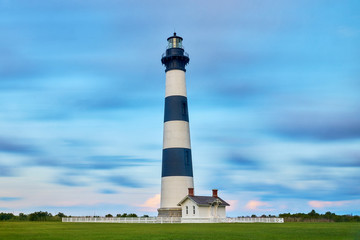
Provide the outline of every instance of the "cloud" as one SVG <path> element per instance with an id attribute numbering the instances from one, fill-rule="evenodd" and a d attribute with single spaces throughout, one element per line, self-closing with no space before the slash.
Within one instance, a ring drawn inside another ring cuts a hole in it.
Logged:
<path id="1" fill-rule="evenodd" d="M 98 191 L 100 192 L 98 193 L 107 194 L 114 194 L 119 193 L 117 191 L 109 189 L 103 189 Z"/>
<path id="2" fill-rule="evenodd" d="M 10 177 L 15 176 L 15 170 L 14 172 L 13 168 L 7 166 L 1 165 L 0 166 L 0 177 Z"/>
<path id="3" fill-rule="evenodd" d="M 20 197 L 0 197 L 0 201 L 4 201 L 8 202 L 17 201 L 23 199 Z"/>
<path id="4" fill-rule="evenodd" d="M 239 154 L 232 154 L 227 160 L 229 164 L 230 164 L 232 168 L 234 167 L 245 170 L 256 170 L 261 168 L 259 161 L 253 159 Z"/>
<path id="5" fill-rule="evenodd" d="M 360 203 L 360 199 L 356 199 L 358 200 L 354 200 L 350 201 L 351 200 L 345 201 L 319 201 L 315 200 L 311 201 L 308 202 L 308 205 L 314 208 L 326 208 L 335 207 L 339 207 L 347 205 L 356 205 Z"/>
<path id="6" fill-rule="evenodd" d="M 93 181 L 100 182 L 105 182 L 120 186 L 132 188 L 139 188 L 144 187 L 142 183 L 126 176 L 114 175 L 114 170 L 119 171 L 129 173 L 129 168 L 141 167 L 145 167 L 152 164 L 154 161 L 149 159 L 135 158 L 128 156 L 113 155 L 107 156 L 96 155 L 94 156 L 74 158 L 60 159 L 47 157 L 30 159 L 27 166 L 43 167 L 47 167 L 57 171 L 61 170 L 63 172 L 55 177 L 53 181 L 54 183 L 70 187 L 87 186 L 92 185 Z M 108 189 L 99 191 L 101 193 L 110 194 L 117 193 Z M 133 171 L 137 170 L 130 170 Z"/>
<path id="7" fill-rule="evenodd" d="M 120 186 L 131 188 L 139 188 L 144 187 L 141 184 L 128 177 L 122 176 L 111 176 L 105 179 L 107 180 L 107 181 L 115 185 Z"/>
<path id="8" fill-rule="evenodd" d="M 0 77 L 2 78 L 0 82 L 0 91 L 7 91 L 16 89 L 17 90 L 30 90 L 35 88 L 29 81 L 24 83 L 21 79 L 38 74 L 38 73 L 34 66 L 23 61 L 18 59 L 14 59 L 2 58 L 7 60 L 5 61 L 0 61 Z M 0 50 L 0 53 L 3 57 L 5 54 Z"/>
<path id="9" fill-rule="evenodd" d="M 155 161 L 148 159 L 134 158 L 127 156 L 115 155 L 113 156 L 92 156 L 87 158 L 86 161 L 86 167 L 93 169 L 112 169 L 122 167 L 132 167 L 144 165 L 154 162 Z"/>
<path id="10" fill-rule="evenodd" d="M 76 106 L 77 109 L 86 110 L 108 110 L 124 108 L 131 108 L 129 99 L 123 99 L 118 96 L 109 96 L 109 93 L 102 93 L 104 94 L 99 93 L 94 96 L 94 94 L 90 96 L 87 98 L 79 99 L 75 99 L 75 101 L 70 105 Z"/>
<path id="11" fill-rule="evenodd" d="M 145 211 L 156 212 L 157 210 L 160 206 L 160 198 L 161 198 L 160 194 L 157 194 L 152 197 L 146 200 L 144 204 L 139 205 L 142 209 L 142 211 Z"/>
<path id="12" fill-rule="evenodd" d="M 248 210 L 258 210 L 263 209 L 259 207 L 269 207 L 270 205 L 269 203 L 256 200 L 251 200 L 246 204 L 245 208 Z"/>
<path id="13" fill-rule="evenodd" d="M 360 112 L 342 112 L 322 114 L 317 112 L 299 112 L 297 113 L 290 113 L 278 114 L 282 118 L 276 120 L 277 122 L 274 129 L 277 134 L 296 139 L 309 139 L 330 141 L 334 140 L 351 139 L 360 138 Z"/>
<path id="14" fill-rule="evenodd" d="M 212 95 L 216 96 L 216 102 L 214 100 L 214 104 L 217 102 L 221 105 L 225 104 L 229 106 L 235 106 L 237 107 L 250 104 L 250 101 L 247 99 L 252 99 L 261 95 L 262 99 L 268 90 L 256 85 L 249 80 L 245 79 L 237 80 L 239 79 L 233 80 L 228 79 L 223 81 L 224 83 L 219 86 L 218 79 L 214 79 L 214 82 L 210 83 L 207 83 L 207 91 L 211 91 L 215 92 Z M 241 84 L 238 83 L 241 82 Z"/>
<path id="15" fill-rule="evenodd" d="M 225 209 L 230 212 L 230 211 L 234 211 L 237 210 L 238 205 L 239 201 L 237 200 L 227 200 L 225 201 L 231 205 Z"/>
<path id="16" fill-rule="evenodd" d="M 0 152 L 4 152 L 16 154 L 28 154 L 36 155 L 39 153 L 38 149 L 31 145 L 27 144 L 23 144 L 22 142 L 8 139 L 0 138 Z"/>
<path id="17" fill-rule="evenodd" d="M 141 166 L 151 164 L 155 161 L 149 159 L 135 158 L 130 156 L 114 155 L 97 155 L 95 156 L 90 156 L 81 158 L 76 160 L 77 161 L 71 160 L 67 161 L 65 160 L 54 158 L 45 157 L 41 158 L 38 158 L 31 160 L 30 165 L 37 166 L 57 167 L 57 168 L 61 167 L 70 170 L 111 170 L 119 168 L 132 167 Z"/>
<path id="18" fill-rule="evenodd" d="M 126 110 L 142 108 L 147 108 L 155 106 L 156 99 L 152 98 L 152 96 L 141 96 L 134 94 L 132 95 L 124 93 L 120 97 L 118 93 L 113 90 L 102 90 L 97 86 L 89 81 L 88 88 L 93 88 L 86 91 L 80 86 L 77 86 L 78 92 L 73 93 L 66 92 L 66 86 L 59 90 L 49 89 L 43 90 L 42 96 L 46 98 L 46 102 L 37 102 L 36 100 L 32 100 L 28 103 L 33 108 L 32 112 L 25 108 L 24 112 L 29 120 L 39 120 L 43 121 L 54 120 L 71 120 L 75 118 L 89 118 L 89 114 L 96 114 L 99 112 L 104 112 L 116 114 L 120 110 Z M 131 88 L 122 90 L 126 92 L 132 92 Z M 61 96 L 53 91 L 64 92 Z M 113 85 L 112 88 L 117 89 Z M 108 83 L 110 88 L 111 83 Z"/>
<path id="19" fill-rule="evenodd" d="M 342 155 L 336 155 L 332 154 L 332 156 L 325 157 L 312 159 L 303 159 L 299 161 L 302 164 L 311 166 L 328 167 L 334 167 L 339 168 L 337 167 L 346 168 L 355 168 L 360 167 L 360 156 L 358 156 L 358 152 L 356 155 L 351 153 L 346 153 Z"/>
<path id="20" fill-rule="evenodd" d="M 277 183 L 271 183 L 273 184 L 267 183 L 265 179 L 263 182 L 250 182 L 244 183 L 244 184 L 241 189 L 248 191 L 258 192 L 266 195 L 270 195 L 276 198 L 277 197 L 289 195 L 294 194 L 294 190 L 287 186 L 283 184 Z"/>
<path id="21" fill-rule="evenodd" d="M 326 170 L 319 168 L 312 169 L 306 168 L 302 168 L 302 171 L 297 175 L 290 178 L 288 177 L 284 179 L 277 179 L 276 181 L 280 182 L 284 181 L 284 183 L 274 184 L 259 183 L 257 187 L 255 183 L 243 188 L 249 191 L 253 191 L 264 200 L 293 199 L 301 199 L 308 200 L 315 199 L 327 201 L 336 201 L 346 199 L 355 199 L 359 198 L 360 187 L 358 183 L 360 180 L 358 175 L 351 170 L 348 172 L 342 172 L 337 169 L 327 172 Z M 253 189 L 250 187 L 254 186 Z"/>
<path id="22" fill-rule="evenodd" d="M 82 181 L 77 180 L 74 178 L 67 176 L 69 177 L 60 177 L 55 180 L 55 183 L 66 186 L 70 187 L 74 187 L 85 186 L 88 185 Z"/>

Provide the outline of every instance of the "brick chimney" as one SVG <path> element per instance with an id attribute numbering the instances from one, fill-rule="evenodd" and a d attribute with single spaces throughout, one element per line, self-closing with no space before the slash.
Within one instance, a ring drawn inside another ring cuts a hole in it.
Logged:
<path id="1" fill-rule="evenodd" d="M 216 189 L 212 189 L 212 197 L 213 197 L 217 198 L 218 196 L 218 190 Z"/>
<path id="2" fill-rule="evenodd" d="M 188 188 L 188 195 L 190 196 L 194 196 L 194 188 Z"/>

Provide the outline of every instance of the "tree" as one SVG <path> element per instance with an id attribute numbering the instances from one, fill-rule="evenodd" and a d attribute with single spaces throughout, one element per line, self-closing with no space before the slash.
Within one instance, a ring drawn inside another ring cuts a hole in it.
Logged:
<path id="1" fill-rule="evenodd" d="M 6 221 L 12 219 L 16 218 L 15 217 L 14 214 L 10 213 L 5 213 L 1 212 L 0 215 L 0 221 Z"/>
<path id="2" fill-rule="evenodd" d="M 122 214 L 117 214 L 116 217 L 138 217 L 137 214 L 133 213 L 128 213 L 130 214 L 124 213 Z"/>
<path id="3" fill-rule="evenodd" d="M 280 216 L 278 217 L 283 218 L 289 217 L 292 215 L 289 213 L 283 213 L 278 215 Z"/>
<path id="4" fill-rule="evenodd" d="M 28 220 L 28 216 L 26 214 L 22 213 L 20 213 L 18 217 L 18 218 L 20 221 L 24 221 Z"/>
<path id="5" fill-rule="evenodd" d="M 50 220 L 52 219 L 52 215 L 51 213 L 39 211 L 40 212 L 36 212 L 29 214 L 29 220 L 32 221 L 45 221 Z"/>
<path id="6" fill-rule="evenodd" d="M 316 212 L 314 209 L 312 211 L 308 213 L 308 216 L 313 217 L 319 217 L 319 214 L 317 213 Z"/>
<path id="7" fill-rule="evenodd" d="M 56 216 L 55 214 L 55 216 L 60 218 L 67 217 L 64 213 L 59 212 Z"/>
<path id="8" fill-rule="evenodd" d="M 106 214 L 108 215 L 105 215 L 105 217 L 109 217 L 110 218 L 114 216 L 110 214 Z"/>

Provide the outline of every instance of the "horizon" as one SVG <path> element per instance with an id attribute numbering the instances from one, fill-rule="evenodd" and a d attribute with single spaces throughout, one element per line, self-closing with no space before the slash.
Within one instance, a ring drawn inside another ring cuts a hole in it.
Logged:
<path id="1" fill-rule="evenodd" d="M 211 195 L 211 189 L 218 188 L 220 197 L 231 204 L 226 213 L 229 217 L 253 215 L 310 212 L 360 215 L 360 57 L 360 25 L 359 2 L 354 0 L 334 1 L 330 4 L 326 1 L 245 0 L 239 1 L 228 0 L 217 3 L 202 0 L 195 2 L 187 0 L 175 5 L 162 1 L 64 1 L 35 0 L 30 2 L 0 0 L 0 103 L 0 212 L 25 213 L 40 211 L 85 216 L 124 213 L 156 215 L 160 202 L 161 164 L 165 86 L 165 69 L 160 60 L 166 49 L 168 39 L 174 31 L 183 38 L 184 48 L 191 60 L 186 68 L 186 77 L 195 195 Z"/>

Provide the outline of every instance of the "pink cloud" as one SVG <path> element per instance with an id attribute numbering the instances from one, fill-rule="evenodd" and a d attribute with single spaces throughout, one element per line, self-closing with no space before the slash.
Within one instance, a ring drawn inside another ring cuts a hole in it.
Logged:
<path id="1" fill-rule="evenodd" d="M 160 205 L 160 194 L 157 194 L 152 197 L 146 200 L 144 204 L 138 205 L 144 209 L 141 209 L 145 211 L 156 212 Z"/>
<path id="2" fill-rule="evenodd" d="M 319 201 L 313 200 L 315 201 L 309 201 L 308 203 L 311 207 L 318 208 L 331 207 L 338 206 L 342 206 L 351 202 L 352 201 Z"/>
<path id="3" fill-rule="evenodd" d="M 270 206 L 270 204 L 269 203 L 256 200 L 251 200 L 246 204 L 245 208 L 249 210 L 259 210 L 258 208 L 262 206 Z"/>
<path id="4" fill-rule="evenodd" d="M 239 200 L 226 200 L 226 202 L 227 202 L 231 205 L 225 209 L 227 210 L 225 211 L 235 211 L 237 209 L 238 201 Z"/>

